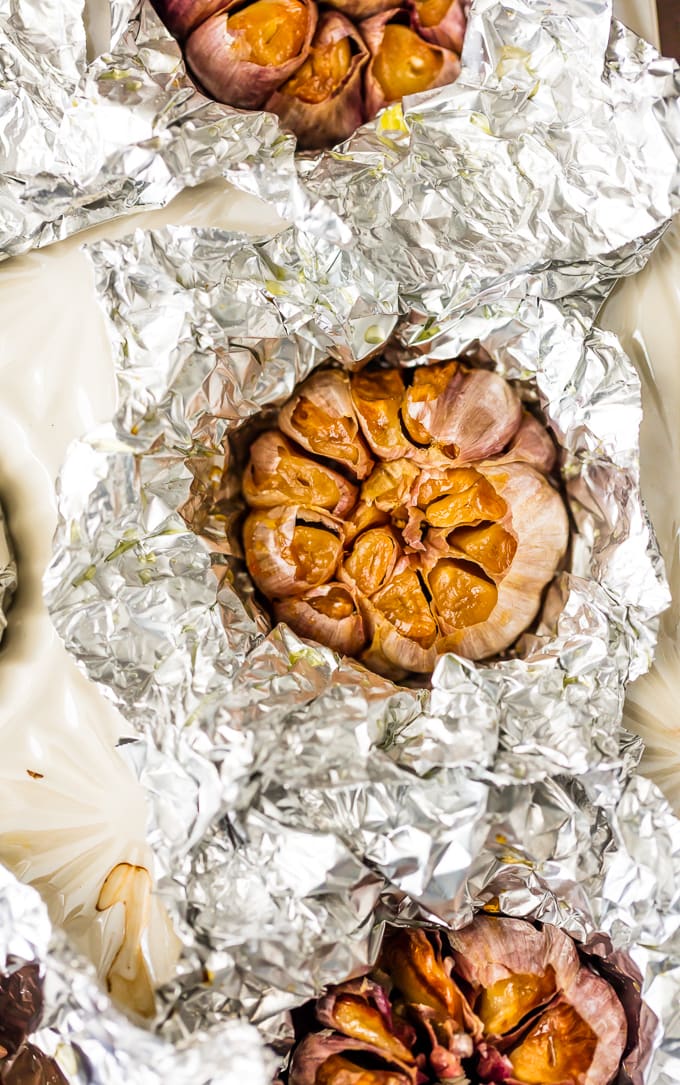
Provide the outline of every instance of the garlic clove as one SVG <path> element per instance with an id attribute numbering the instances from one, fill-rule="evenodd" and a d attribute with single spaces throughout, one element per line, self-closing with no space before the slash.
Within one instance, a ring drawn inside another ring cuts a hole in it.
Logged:
<path id="1" fill-rule="evenodd" d="M 498 593 L 496 605 L 486 619 L 465 628 L 459 628 L 442 616 L 452 610 L 454 604 L 440 598 L 435 604 L 443 637 L 439 644 L 439 651 L 453 651 L 468 658 L 483 659 L 505 650 L 528 628 L 538 613 L 543 591 L 555 574 L 565 554 L 569 536 L 568 518 L 562 498 L 542 474 L 525 464 L 510 464 L 483 468 L 483 474 L 507 507 L 507 512 L 498 525 L 516 541 L 516 548 L 510 564 L 505 573 L 494 573 L 493 564 L 503 559 L 491 546 L 487 559 L 479 552 L 485 536 L 480 533 L 472 536 L 481 575 L 494 579 Z M 456 537 L 460 541 L 461 535 L 454 531 L 445 538 L 451 549 L 449 558 L 467 560 L 464 550 L 455 552 Z M 432 547 L 432 559 L 441 558 L 441 539 L 438 545 Z M 497 533 L 488 532 L 487 541 L 493 542 Z M 506 539 L 504 552 L 507 556 L 512 548 Z M 463 541 L 470 545 L 470 536 L 463 535 Z"/>
<path id="2" fill-rule="evenodd" d="M 485 576 L 481 568 L 471 563 L 450 558 L 440 558 L 428 573 L 428 584 L 432 594 L 433 606 L 440 631 L 445 634 L 470 627 L 487 621 L 496 607 L 498 600 L 498 590 L 494 582 Z"/>
<path id="3" fill-rule="evenodd" d="M 359 535 L 341 567 L 341 578 L 354 585 L 361 594 L 371 596 L 381 589 L 390 580 L 396 564 L 401 556 L 399 541 L 394 530 L 389 527 L 375 527 Z"/>
<path id="4" fill-rule="evenodd" d="M 453 362 L 430 374 L 425 366 L 416 371 L 412 385 L 407 391 L 403 409 L 404 424 L 409 433 L 423 445 L 432 440 L 460 464 L 486 459 L 502 451 L 515 435 L 522 421 L 522 405 L 515 391 L 501 375 L 481 369 L 470 370 Z"/>
<path id="5" fill-rule="evenodd" d="M 339 12 L 324 11 L 320 15 L 316 33 L 312 41 L 309 54 L 297 71 L 271 95 L 263 108 L 278 115 L 282 123 L 296 135 L 299 149 L 315 149 L 334 146 L 347 138 L 363 123 L 364 117 L 362 85 L 362 72 L 369 59 L 367 47 L 353 24 Z"/>
<path id="6" fill-rule="evenodd" d="M 361 978 L 333 988 L 317 1003 L 316 1011 L 319 1022 L 349 1037 L 371 1044 L 404 1066 L 415 1066 L 415 1058 L 406 1042 L 414 1043 L 416 1038 L 415 1030 L 406 1024 L 401 1025 L 401 1037 L 397 1034 L 387 994 L 381 986 L 367 978 Z"/>
<path id="7" fill-rule="evenodd" d="M 397 460 L 379 463 L 361 487 L 361 500 L 381 510 L 399 518 L 399 511 L 403 510 L 404 523 L 407 515 L 406 506 L 409 501 L 412 488 L 420 473 L 418 467 L 406 458 Z"/>
<path id="8" fill-rule="evenodd" d="M 345 536 L 348 544 L 352 542 L 358 535 L 369 528 L 389 524 L 390 520 L 389 513 L 382 510 L 375 506 L 364 501 L 360 501 L 345 520 Z"/>
<path id="9" fill-rule="evenodd" d="M 336 471 L 304 455 L 276 429 L 264 433 L 255 440 L 250 450 L 250 458 L 243 477 L 243 492 L 246 500 L 252 508 L 266 508 L 288 503 L 301 503 L 323 509 L 338 517 L 345 517 L 357 503 L 358 489 Z"/>
<path id="10" fill-rule="evenodd" d="M 443 960 L 440 937 L 434 932 L 429 935 L 423 930 L 413 928 L 397 930 L 385 940 L 380 961 L 380 968 L 387 973 L 406 1002 L 431 1011 L 430 1019 L 437 1023 L 452 1022 L 457 1033 L 466 1032 L 475 1038 L 482 1036 L 482 1024 L 451 975 L 449 964 Z"/>
<path id="11" fill-rule="evenodd" d="M 332 581 L 295 596 L 291 596 L 273 603 L 275 621 L 284 622 L 299 636 L 316 641 L 343 655 L 357 656 L 366 644 L 367 638 L 364 621 L 352 593 L 345 584 Z"/>
<path id="12" fill-rule="evenodd" d="M 371 643 L 364 655 L 364 661 L 379 673 L 389 677 L 406 672 L 428 673 L 433 669 L 436 659 L 435 641 L 437 636 L 437 627 L 419 577 L 409 565 L 407 558 L 402 558 L 397 564 L 389 583 L 371 598 L 360 597 L 359 601 L 368 627 Z"/>
<path id="13" fill-rule="evenodd" d="M 384 1059 L 383 1051 L 371 1044 L 337 1035 L 326 1030 L 306 1036 L 294 1053 L 289 1076 L 289 1085 L 418 1085 L 418 1074 L 416 1068 L 403 1066 L 392 1059 Z M 382 1060 L 384 1066 L 373 1069 L 363 1068 L 360 1060 L 367 1055 L 373 1056 L 373 1061 Z"/>
<path id="14" fill-rule="evenodd" d="M 356 478 L 363 479 L 369 475 L 373 467 L 373 461 L 359 431 L 359 425 L 351 398 L 348 375 L 339 370 L 319 370 L 304 382 L 279 413 L 279 425 L 283 432 L 311 453 L 333 459 L 350 469 Z"/>
<path id="15" fill-rule="evenodd" d="M 383 460 L 388 461 L 402 458 L 413 453 L 413 446 L 402 430 L 401 407 L 405 392 L 404 378 L 400 369 L 393 368 L 374 371 L 365 371 L 354 374 L 350 380 L 352 398 L 361 428 L 368 444 L 373 452 Z"/>
<path id="16" fill-rule="evenodd" d="M 187 39 L 185 50 L 188 65 L 201 86 L 218 101 L 242 109 L 260 109 L 272 93 L 298 70 L 308 55 L 317 20 L 317 9 L 313 0 L 256 0 L 233 12 L 234 4 L 208 18 L 194 29 Z"/>
<path id="17" fill-rule="evenodd" d="M 475 1009 L 484 1022 L 487 1035 L 513 1037 L 505 1053 L 513 1068 L 513 1080 L 526 1085 L 609 1085 L 617 1071 L 625 1049 L 627 1034 L 626 1015 L 611 985 L 581 964 L 575 945 L 563 931 L 546 923 L 540 930 L 527 921 L 478 915 L 468 927 L 448 934 L 454 952 L 456 972 L 480 995 Z"/>
<path id="18" fill-rule="evenodd" d="M 334 575 L 342 553 L 343 530 L 341 521 L 316 509 L 299 505 L 290 505 L 255 511 L 247 517 L 243 530 L 244 551 L 248 570 L 257 587 L 270 598 L 280 598 L 292 595 L 299 595 L 330 580 Z"/>
<path id="19" fill-rule="evenodd" d="M 413 5 L 412 22 L 413 27 L 423 39 L 434 43 L 461 55 L 467 22 L 466 14 L 463 0 L 415 0 Z"/>
<path id="20" fill-rule="evenodd" d="M 365 103 L 367 119 L 371 119 L 386 105 L 402 98 L 453 82 L 461 72 L 459 58 L 452 52 L 425 41 L 411 28 L 408 7 L 398 6 L 361 21 L 359 29 L 371 52 L 371 58 L 365 74 Z"/>

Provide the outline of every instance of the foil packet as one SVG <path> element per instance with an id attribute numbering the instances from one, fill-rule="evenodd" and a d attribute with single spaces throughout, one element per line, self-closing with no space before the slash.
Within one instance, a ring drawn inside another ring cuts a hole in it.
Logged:
<path id="1" fill-rule="evenodd" d="M 73 657 L 130 721 L 140 738 L 121 748 L 146 790 L 158 893 L 184 946 L 176 979 L 160 991 L 155 1028 L 172 1041 L 232 1014 L 245 1014 L 281 1052 L 290 1038 L 289 1009 L 365 967 L 376 951 L 381 921 L 413 917 L 460 926 L 492 884 L 502 885 L 503 908 L 552 918 L 582 938 L 609 937 L 616 949 L 651 954 L 639 960 L 645 987 L 653 988 L 657 962 L 678 952 L 678 893 L 667 863 L 642 868 L 648 852 L 677 865 L 677 826 L 652 785 L 632 777 L 640 745 L 619 731 L 625 684 L 648 668 L 668 591 L 639 492 L 637 432 L 641 414 L 638 379 L 615 338 L 592 327 L 591 296 L 556 302 L 525 294 L 522 281 L 508 284 L 507 296 L 470 311 L 416 351 L 404 349 L 396 293 L 380 277 L 357 286 L 350 251 L 328 259 L 293 228 L 262 244 L 216 231 L 171 228 L 89 248 L 118 374 L 119 405 L 115 420 L 71 447 L 59 479 L 59 523 L 45 589 L 52 618 Z M 481 346 L 547 422 L 561 451 L 561 473 L 573 523 L 570 563 L 549 592 L 539 622 L 512 657 L 486 665 L 444 656 L 427 688 L 398 687 L 279 626 L 269 629 L 239 560 L 187 526 L 206 504 L 233 495 L 233 481 L 223 473 L 225 444 L 250 419 L 287 399 L 297 383 L 329 356 L 351 368 L 383 348 L 399 361 L 422 364 Z M 654 988 L 654 1014 L 670 1022 L 664 1057 L 673 1060 L 672 982 Z"/>
<path id="2" fill-rule="evenodd" d="M 255 1085 L 270 1085 L 277 1059 L 264 1046 L 254 1028 L 243 1021 L 224 1022 L 217 1033 L 196 1035 L 176 1047 L 137 1026 L 115 1009 L 99 988 L 90 965 L 72 951 L 61 934 L 51 930 L 46 910 L 36 890 L 17 881 L 8 871 L 0 867 L 0 975 L 2 979 L 26 966 L 38 973 L 42 1014 L 37 1028 L 28 1038 L 32 1047 L 54 1061 L 67 1085 L 111 1085 L 122 1080 L 137 1085 L 172 1083 L 235 1085 L 247 1079 Z M 3 1003 L 6 1015 L 12 1012 L 11 999 Z M 28 1075 L 26 1081 L 39 1079 Z"/>
<path id="3" fill-rule="evenodd" d="M 17 587 L 17 569 L 7 523 L 2 506 L 0 506 L 0 641 L 4 635 L 7 625 L 7 614 Z"/>
<path id="4" fill-rule="evenodd" d="M 302 156 L 271 113 L 242 113 L 204 98 L 188 78 L 180 50 L 146 1 L 111 0 L 109 39 L 89 61 L 81 0 L 27 0 L 0 10 L 0 57 L 6 89 L 0 110 L 4 152 L 0 161 L 0 252 L 8 256 L 137 209 L 163 206 L 183 187 L 221 176 L 244 192 L 262 198 L 309 237 L 337 249 L 352 248 L 367 280 L 382 272 L 385 251 L 390 254 L 390 274 L 403 290 L 402 313 L 413 311 L 409 338 L 436 332 L 443 319 L 492 289 L 502 294 L 507 278 L 522 275 L 534 291 L 552 298 L 590 289 L 605 294 L 616 275 L 630 274 L 642 266 L 678 204 L 679 78 L 677 66 L 612 19 L 609 0 L 542 2 L 477 0 L 472 9 L 458 82 L 390 108 L 334 151 Z"/>

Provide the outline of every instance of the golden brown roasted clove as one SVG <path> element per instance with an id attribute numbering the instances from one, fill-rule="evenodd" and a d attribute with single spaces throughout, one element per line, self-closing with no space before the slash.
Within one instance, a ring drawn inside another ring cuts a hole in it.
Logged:
<path id="1" fill-rule="evenodd" d="M 320 14 L 318 26 L 310 47 L 309 55 L 295 73 L 273 93 L 264 108 L 277 114 L 285 126 L 296 133 L 300 149 L 318 148 L 338 144 L 351 135 L 364 121 L 362 74 L 369 55 L 364 41 L 352 23 L 343 15 L 335 11 L 325 11 Z"/>
<path id="2" fill-rule="evenodd" d="M 485 659 L 510 647 L 536 617 L 544 590 L 563 559 L 568 540 L 568 521 L 562 498 L 546 476 L 556 457 L 552 439 L 536 419 L 524 411 L 515 390 L 495 372 L 470 369 L 455 360 L 407 371 L 376 366 L 351 376 L 337 369 L 321 370 L 306 380 L 279 413 L 280 430 L 267 431 L 253 443 L 242 492 L 252 510 L 243 527 L 246 562 L 257 587 L 271 600 L 275 619 L 287 621 L 295 631 L 344 653 L 356 655 L 370 668 L 391 678 L 432 671 L 438 656 L 450 650 L 472 659 Z"/>
<path id="3" fill-rule="evenodd" d="M 409 95 L 420 93 L 455 81 L 460 71 L 459 57 L 449 50 L 425 40 L 411 27 L 411 18 L 408 8 L 396 6 L 361 22 L 361 33 L 371 52 L 371 59 L 366 70 L 365 85 L 365 102 L 367 117 L 371 118 L 386 105 Z"/>
<path id="4" fill-rule="evenodd" d="M 191 70 L 203 87 L 219 101 L 244 109 L 256 109 L 262 107 L 272 92 L 298 70 L 308 55 L 317 20 L 317 8 L 312 0 L 257 0 L 253 3 L 239 6 L 239 0 L 232 0 L 222 10 L 203 21 L 191 32 L 186 43 L 186 57 Z"/>

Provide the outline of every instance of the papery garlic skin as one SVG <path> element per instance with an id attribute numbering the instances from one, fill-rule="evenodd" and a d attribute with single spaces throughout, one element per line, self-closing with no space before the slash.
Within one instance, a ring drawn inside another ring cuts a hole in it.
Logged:
<path id="1" fill-rule="evenodd" d="M 251 5 L 239 6 L 233 0 L 227 7 L 198 25 L 188 37 L 185 48 L 188 65 L 201 86 L 218 101 L 242 109 L 257 109 L 262 107 L 270 95 L 300 67 L 308 55 L 317 20 L 317 10 L 314 0 L 256 0 Z M 237 25 L 238 18 L 260 6 L 276 34 L 283 38 L 280 57 L 268 62 L 265 55 L 271 49 L 272 36 L 261 35 L 269 44 L 262 50 L 250 44 L 249 36 L 259 41 L 260 35 L 250 35 Z"/>
<path id="2" fill-rule="evenodd" d="M 338 369 L 319 370 L 306 380 L 278 413 L 279 430 L 270 430 L 254 441 L 243 481 L 243 494 L 253 510 L 244 525 L 245 560 L 258 588 L 271 600 L 275 619 L 289 622 L 294 631 L 357 658 L 369 668 L 394 680 L 432 671 L 440 654 L 451 651 L 471 659 L 487 659 L 511 647 L 537 616 L 545 588 L 564 559 L 569 541 L 569 522 L 562 497 L 546 476 L 557 460 L 554 442 L 539 421 L 525 410 L 514 388 L 496 373 L 450 361 L 408 370 L 380 367 L 350 375 Z M 318 552 L 313 573 L 294 561 L 294 547 Z M 319 509 L 317 527 L 298 524 L 300 509 Z"/>

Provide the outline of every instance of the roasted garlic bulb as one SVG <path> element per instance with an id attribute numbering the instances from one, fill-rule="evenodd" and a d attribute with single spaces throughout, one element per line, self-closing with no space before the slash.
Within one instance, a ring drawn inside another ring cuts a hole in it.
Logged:
<path id="1" fill-rule="evenodd" d="M 623 1007 L 610 984 L 580 959 L 573 941 L 556 927 L 482 914 L 461 931 L 445 933 L 411 929 L 394 929 L 387 934 L 380 959 L 372 975 L 333 987 L 313 1007 L 321 1030 L 306 1035 L 293 1054 L 288 1085 L 426 1085 L 439 1082 L 520 1085 L 609 1085 L 617 1074 L 627 1043 L 627 1024 Z"/>
<path id="2" fill-rule="evenodd" d="M 199 87 L 217 100 L 241 109 L 261 109 L 277 114 L 283 125 L 296 135 L 300 149 L 316 149 L 338 145 L 388 103 L 455 81 L 460 71 L 460 57 L 467 21 L 469 0 L 410 0 L 401 4 L 392 0 L 284 0 L 151 0 L 160 17 L 183 46 L 188 67 Z"/>
<path id="3" fill-rule="evenodd" d="M 252 444 L 242 489 L 250 511 L 242 530 L 246 564 L 255 584 L 271 603 L 273 615 L 301 635 L 359 659 L 378 672 L 398 679 L 409 672 L 430 673 L 439 655 L 450 650 L 472 659 L 488 658 L 510 647 L 536 617 L 543 592 L 566 552 L 569 524 L 563 500 L 547 477 L 555 462 L 555 448 L 546 430 L 525 410 L 512 386 L 496 373 L 451 361 L 415 369 L 379 368 L 351 375 L 335 368 L 318 371 L 305 381 L 279 412 L 277 429 L 264 432 Z"/>

